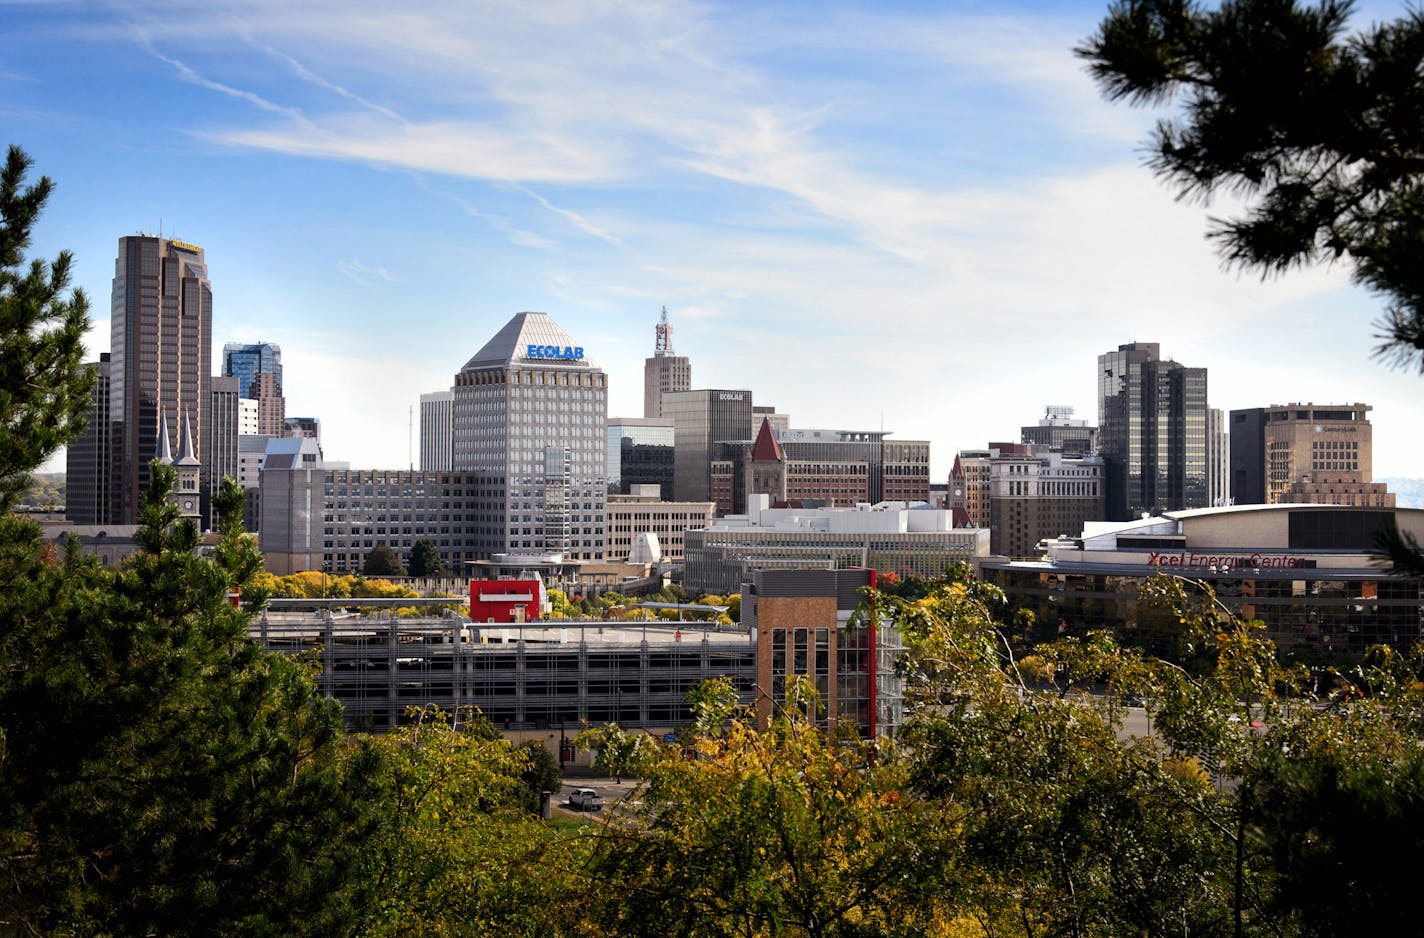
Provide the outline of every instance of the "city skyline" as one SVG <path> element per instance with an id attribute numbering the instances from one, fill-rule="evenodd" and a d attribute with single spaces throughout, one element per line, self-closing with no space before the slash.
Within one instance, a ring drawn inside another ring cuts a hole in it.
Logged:
<path id="1" fill-rule="evenodd" d="M 108 348 L 105 309 L 116 240 L 141 228 L 202 246 L 214 289 L 213 343 L 270 341 L 283 346 L 288 411 L 321 416 L 327 457 L 364 467 L 399 468 L 420 460 L 411 412 L 517 311 L 547 311 L 608 373 L 610 416 L 641 414 L 643 366 L 663 304 L 700 388 L 748 388 L 800 426 L 878 429 L 932 442 L 932 479 L 945 480 L 956 450 L 1009 439 L 1056 403 L 1094 422 L 1096 356 L 1129 341 L 1152 342 L 1211 374 L 1210 406 L 1227 411 L 1296 401 L 1372 404 L 1376 478 L 1420 474 L 1419 377 L 1370 358 L 1381 301 L 1349 285 L 1345 270 L 1305 270 L 1268 282 L 1224 271 L 1203 236 L 1206 215 L 1230 206 L 1181 204 L 1140 165 L 1140 145 L 1156 112 L 1105 105 L 1071 52 L 1105 13 L 1106 3 L 842 5 L 823 13 L 801 5 L 497 6 L 424 12 L 374 5 L 128 4 L 122 9 L 83 3 L 3 4 L 0 80 L 9 135 L 57 185 L 28 256 L 75 251 L 75 279 L 91 297 L 91 361 Z M 1400 14 L 1400 4 L 1364 4 L 1356 22 Z"/>

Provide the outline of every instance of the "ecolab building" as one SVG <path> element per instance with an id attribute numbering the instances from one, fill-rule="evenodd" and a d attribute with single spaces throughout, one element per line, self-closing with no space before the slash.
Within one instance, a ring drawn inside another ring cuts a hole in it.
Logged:
<path id="1" fill-rule="evenodd" d="M 1357 657 L 1373 643 L 1404 649 L 1424 639 L 1421 579 L 1392 574 L 1376 554 L 1379 533 L 1392 528 L 1424 541 L 1424 510 L 1363 508 L 1292 503 L 1183 510 L 1134 521 L 1089 523 L 1081 535 L 1043 542 L 1044 558 L 1036 561 L 985 560 L 982 567 L 985 578 L 1000 584 L 1017 604 L 1035 611 L 1039 624 L 1069 634 L 1104 627 L 1132 633 L 1139 587 L 1146 578 L 1161 573 L 1178 575 L 1209 585 L 1221 601 L 1241 618 L 1260 620 L 1285 656 L 1302 660 L 1324 660 Z"/>

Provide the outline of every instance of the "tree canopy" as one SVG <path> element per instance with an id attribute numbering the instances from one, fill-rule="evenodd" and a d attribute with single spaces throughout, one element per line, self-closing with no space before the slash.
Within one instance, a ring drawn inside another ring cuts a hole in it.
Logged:
<path id="1" fill-rule="evenodd" d="M 404 576 L 406 571 L 400 560 L 399 555 L 388 545 L 381 543 L 375 545 L 364 557 L 363 572 L 368 576 Z"/>
<path id="2" fill-rule="evenodd" d="M 1418 178 L 1424 167 L 1424 15 L 1414 9 L 1397 19 L 1348 33 L 1353 4 L 1345 0 L 1323 0 L 1317 6 L 1282 0 L 1229 0 L 1213 10 L 1190 0 L 1118 0 L 1095 34 L 1077 49 L 1107 98 L 1156 105 L 1180 102 L 1179 112 L 1160 121 L 1150 142 L 1152 168 L 1185 196 L 1225 191 L 1245 196 L 1250 204 L 1244 217 L 1215 221 L 1212 236 L 1230 263 L 1272 274 L 1323 260 L 1348 260 L 1358 281 L 1388 298 L 1378 352 L 1395 361 L 1424 363 L 1424 280 L 1416 263 L 1424 244 L 1424 190 Z"/>
<path id="3" fill-rule="evenodd" d="M 430 539 L 422 539 L 415 542 L 411 551 L 409 563 L 409 575 L 413 577 L 429 577 L 441 575 L 442 566 L 436 545 Z M 367 561 L 369 563 L 369 555 Z"/>
<path id="4" fill-rule="evenodd" d="M 0 511 L 9 512 L 29 485 L 29 473 L 82 429 L 93 377 L 81 367 L 88 305 L 82 290 L 67 294 L 72 256 L 62 251 L 51 264 L 33 258 L 26 269 L 24 251 L 30 245 L 32 228 L 53 188 L 47 176 L 27 187 L 24 180 L 32 162 L 17 146 L 11 146 L 0 174 Z"/>
<path id="5" fill-rule="evenodd" d="M 1159 121 L 1149 143 L 1150 167 L 1182 196 L 1205 198 L 1222 191 L 1246 200 L 1241 217 L 1213 219 L 1210 235 L 1228 264 L 1269 275 L 1320 262 L 1347 262 L 1355 280 L 1386 299 L 1385 313 L 1377 323 L 1377 354 L 1387 362 L 1424 369 L 1424 226 L 1424 11 L 1409 8 L 1401 17 L 1350 32 L 1351 0 L 1323 0 L 1315 5 L 1288 0 L 1229 0 L 1212 9 L 1192 0 L 1116 0 L 1096 32 L 1076 49 L 1106 97 L 1142 105 L 1179 106 Z M 1424 554 L 1413 541 L 1395 534 L 1383 544 L 1400 570 L 1424 576 Z"/>

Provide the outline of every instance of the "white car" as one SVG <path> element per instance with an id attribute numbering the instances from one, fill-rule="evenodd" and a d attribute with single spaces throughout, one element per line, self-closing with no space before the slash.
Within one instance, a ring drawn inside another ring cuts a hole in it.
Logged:
<path id="1" fill-rule="evenodd" d="M 571 792 L 568 799 L 570 807 L 577 810 L 592 811 L 599 811 L 603 806 L 603 802 L 598 792 L 590 788 L 577 788 Z"/>

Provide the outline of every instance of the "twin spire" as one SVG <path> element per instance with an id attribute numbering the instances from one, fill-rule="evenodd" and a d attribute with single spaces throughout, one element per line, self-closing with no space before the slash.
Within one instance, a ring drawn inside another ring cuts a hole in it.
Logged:
<path id="1" fill-rule="evenodd" d="M 186 409 L 183 413 L 179 450 L 176 460 L 173 455 L 167 429 L 166 419 L 160 417 L 159 432 L 155 454 L 155 459 L 162 465 L 192 466 L 201 465 L 196 455 L 189 416 Z"/>

